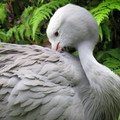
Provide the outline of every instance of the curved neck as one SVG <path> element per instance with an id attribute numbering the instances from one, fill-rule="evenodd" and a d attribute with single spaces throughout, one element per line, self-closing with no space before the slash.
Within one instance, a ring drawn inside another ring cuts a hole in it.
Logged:
<path id="1" fill-rule="evenodd" d="M 109 69 L 102 65 L 97 62 L 93 55 L 93 48 L 94 48 L 92 44 L 90 42 L 92 41 L 88 40 L 90 41 L 85 41 L 81 43 L 80 44 L 78 47 L 79 56 L 80 60 L 83 70 L 84 71 L 86 76 L 89 83 L 90 84 L 86 84 L 87 87 L 80 91 L 81 97 L 82 102 L 84 107 L 86 120 L 117 120 L 118 115 L 118 111 L 116 110 L 115 109 L 114 103 L 116 99 L 116 96 L 113 97 L 110 96 L 113 96 L 111 92 L 115 90 L 114 89 L 112 86 L 109 86 L 111 81 L 107 80 L 109 79 L 109 72 L 111 75 L 115 75 L 110 73 L 112 72 Z M 107 95 L 107 100 L 106 98 Z M 112 104 L 113 106 L 110 105 Z M 107 75 L 108 73 L 108 77 Z M 115 99 L 113 98 L 115 97 Z M 108 101 L 109 99 L 109 103 Z"/>
<path id="2" fill-rule="evenodd" d="M 92 76 L 93 72 L 95 72 L 95 70 L 98 72 L 102 70 L 100 68 L 101 66 L 96 60 L 93 55 L 94 44 L 93 46 L 91 43 L 91 41 L 85 41 L 81 43 L 80 44 L 78 47 L 79 56 L 81 64 L 86 75 L 90 83 L 93 76 L 93 75 Z M 97 78 L 97 76 L 95 73 L 94 76 L 96 76 Z"/>

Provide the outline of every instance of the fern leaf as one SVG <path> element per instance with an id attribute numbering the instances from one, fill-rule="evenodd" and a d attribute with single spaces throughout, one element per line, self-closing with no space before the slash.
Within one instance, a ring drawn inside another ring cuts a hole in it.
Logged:
<path id="1" fill-rule="evenodd" d="M 1 29 L 0 32 L 0 41 L 4 42 L 8 42 L 5 40 L 7 39 L 6 36 L 6 32 L 5 31 Z"/>
<path id="2" fill-rule="evenodd" d="M 98 24 L 98 25 L 104 21 L 104 19 L 108 18 L 110 12 L 115 9 L 120 10 L 120 0 L 107 0 L 105 1 L 104 1 L 98 5 L 99 6 L 95 8 L 90 11 L 92 13 L 96 20 Z"/>
<path id="3" fill-rule="evenodd" d="M 103 36 L 103 31 L 101 25 L 98 26 L 99 31 L 99 35 L 102 42 Z"/>
<path id="4" fill-rule="evenodd" d="M 1 3 L 0 4 L 0 20 L 2 24 L 3 24 L 3 23 L 5 20 L 7 15 L 5 7 L 5 4 Z"/>
<path id="5" fill-rule="evenodd" d="M 106 37 L 108 40 L 109 41 L 111 41 L 111 33 L 110 35 L 111 32 L 109 26 L 107 24 L 103 24 L 102 27 Z"/>
<path id="6" fill-rule="evenodd" d="M 114 49 L 107 51 L 103 51 L 99 52 L 96 58 L 97 58 L 97 60 L 108 67 L 117 74 L 119 74 L 120 76 L 120 48 L 116 48 L 118 49 Z"/>
<path id="7" fill-rule="evenodd" d="M 28 26 L 30 25 L 25 25 L 24 28 L 25 32 L 23 33 L 25 33 L 25 37 L 28 39 L 30 39 L 31 35 L 31 31 L 32 32 L 30 27 Z M 26 26 L 26 27 L 25 28 L 25 26 Z"/>
<path id="8" fill-rule="evenodd" d="M 118 48 L 116 49 L 110 50 L 106 52 L 108 54 L 112 56 L 120 61 L 120 48 Z M 119 65 L 120 65 L 120 64 L 119 63 Z"/>
<path id="9" fill-rule="evenodd" d="M 14 26 L 14 27 L 8 30 L 6 35 L 8 40 L 11 38 L 12 38 L 12 37 L 16 31 L 17 27 L 18 26 Z"/>
<path id="10" fill-rule="evenodd" d="M 25 27 L 24 24 L 20 24 L 22 25 L 19 25 L 18 29 L 19 35 L 21 39 L 24 39 L 24 31 Z"/>
<path id="11" fill-rule="evenodd" d="M 25 9 L 22 14 L 21 17 L 21 19 L 23 23 L 29 21 L 31 16 L 31 14 L 33 11 L 34 7 L 29 6 L 26 8 Z"/>
<path id="12" fill-rule="evenodd" d="M 38 27 L 41 22 L 46 19 L 50 18 L 51 14 L 52 14 L 53 10 L 55 10 L 62 5 L 66 5 L 64 4 L 68 3 L 68 0 L 63 0 L 59 1 L 52 1 L 48 3 L 41 6 L 40 8 L 36 8 L 33 13 L 32 16 L 33 16 L 30 21 L 30 22 L 32 26 L 32 32 L 33 36 L 32 34 L 34 40 L 35 38 L 35 34 Z"/>

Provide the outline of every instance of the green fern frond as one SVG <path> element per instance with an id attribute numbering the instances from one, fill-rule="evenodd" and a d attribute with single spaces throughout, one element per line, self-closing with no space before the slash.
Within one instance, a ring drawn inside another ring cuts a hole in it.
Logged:
<path id="1" fill-rule="evenodd" d="M 1 21 L 2 25 L 5 20 L 7 15 L 5 7 L 5 4 L 1 3 L 0 4 L 0 23 Z"/>
<path id="2" fill-rule="evenodd" d="M 108 25 L 106 24 L 104 24 L 102 25 L 103 31 L 107 40 L 110 41 L 111 41 L 111 31 Z"/>
<path id="3" fill-rule="evenodd" d="M 34 7 L 33 6 L 29 6 L 26 8 L 25 9 L 22 14 L 21 17 L 22 23 L 27 22 L 29 21 L 32 13 L 34 9 Z"/>
<path id="4" fill-rule="evenodd" d="M 30 21 L 32 17 L 33 12 L 35 8 L 36 7 L 30 6 L 28 6 L 23 12 L 21 16 L 22 23 L 19 27 L 18 30 L 20 34 L 20 38 L 25 39 L 25 36 L 28 40 L 31 36 L 32 38 L 32 30 L 31 32 L 32 29 L 30 23 Z"/>
<path id="5" fill-rule="evenodd" d="M 98 26 L 98 27 L 100 39 L 102 42 L 103 38 L 103 31 L 101 25 Z"/>
<path id="6" fill-rule="evenodd" d="M 14 35 L 15 37 L 15 35 L 17 32 L 17 26 L 13 26 L 15 27 L 9 29 L 6 34 L 7 39 L 9 42 L 9 38 L 10 40 Z M 19 38 L 17 37 L 16 37 L 17 39 Z"/>
<path id="7" fill-rule="evenodd" d="M 102 42 L 103 39 L 103 35 L 104 37 L 106 40 L 106 41 L 110 42 L 111 40 L 111 31 L 110 26 L 107 25 L 109 24 L 107 24 L 103 23 L 105 24 L 101 24 L 97 27 L 99 28 L 99 33 L 100 39 Z"/>
<path id="8" fill-rule="evenodd" d="M 9 29 L 7 33 L 7 37 L 10 38 L 12 37 L 14 32 L 16 32 L 16 30 L 17 26 L 12 27 L 14 28 Z"/>
<path id="9" fill-rule="evenodd" d="M 26 25 L 22 24 L 17 28 L 17 31 L 19 31 L 19 35 L 21 39 L 24 39 L 24 36 L 25 26 Z"/>
<path id="10" fill-rule="evenodd" d="M 103 51 L 99 52 L 96 58 L 97 58 L 97 60 L 103 64 L 108 67 L 117 74 L 119 74 L 120 76 L 120 48 L 116 48 L 118 49 L 114 49 L 107 51 Z"/>
<path id="11" fill-rule="evenodd" d="M 107 0 L 103 2 L 98 5 L 99 6 L 91 10 L 91 12 L 95 18 L 98 24 L 99 25 L 103 20 L 104 22 L 104 19 L 109 17 L 109 13 L 113 10 L 116 9 L 120 11 L 120 0 Z"/>
<path id="12" fill-rule="evenodd" d="M 32 16 L 31 21 L 30 19 L 30 23 L 32 26 L 32 32 L 33 36 L 32 34 L 34 40 L 35 38 L 35 34 L 38 27 L 41 22 L 46 19 L 51 18 L 49 17 L 53 14 L 53 10 L 55 10 L 59 7 L 68 3 L 70 2 L 67 0 L 62 0 L 60 1 L 52 1 L 48 3 L 43 5 L 39 8 L 36 8 L 33 13 Z"/>
<path id="13" fill-rule="evenodd" d="M 25 38 L 25 37 L 29 39 L 31 34 L 31 31 L 29 25 L 25 24 L 20 24 L 22 25 L 17 25 L 12 28 L 11 28 L 7 31 L 6 35 L 8 42 L 13 36 L 16 40 L 16 42 L 20 42 L 18 41 L 26 39 Z M 28 33 L 29 33 L 29 34 L 28 35 Z"/>
<path id="14" fill-rule="evenodd" d="M 6 39 L 6 34 L 5 30 L 0 29 L 0 41 L 4 42 L 8 42 L 6 41 L 7 37 Z"/>

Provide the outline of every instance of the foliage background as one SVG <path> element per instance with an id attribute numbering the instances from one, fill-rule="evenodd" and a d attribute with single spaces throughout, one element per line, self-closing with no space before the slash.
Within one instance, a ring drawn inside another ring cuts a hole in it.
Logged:
<path id="1" fill-rule="evenodd" d="M 94 51 L 94 54 L 97 60 L 108 67 L 112 70 L 117 74 L 120 75 L 120 0 L 88 0 L 84 1 L 78 0 L 1 0 L 0 3 L 0 40 L 1 42 L 5 42 L 21 44 L 36 44 L 44 46 L 49 46 L 49 45 L 46 34 L 46 28 L 50 18 L 52 16 L 56 9 L 69 3 L 71 3 L 79 5 L 86 8 L 87 9 L 92 13 L 96 20 L 99 26 L 99 32 L 100 38 L 96 47 Z M 76 52 L 73 53 L 76 54 Z"/>

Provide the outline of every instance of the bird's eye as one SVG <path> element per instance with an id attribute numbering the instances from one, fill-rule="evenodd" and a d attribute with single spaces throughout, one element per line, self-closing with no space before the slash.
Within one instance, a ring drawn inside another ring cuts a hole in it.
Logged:
<path id="1" fill-rule="evenodd" d="M 59 36 L 58 30 L 57 33 L 56 31 L 54 35 L 57 37 Z"/>

